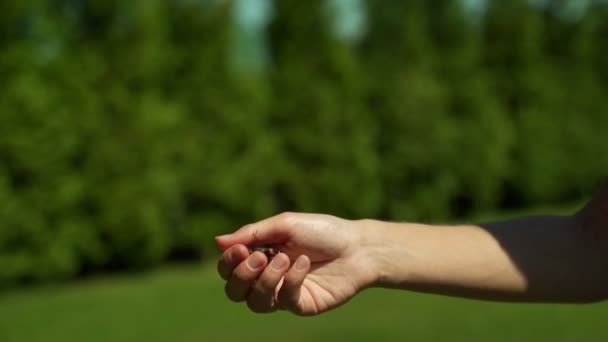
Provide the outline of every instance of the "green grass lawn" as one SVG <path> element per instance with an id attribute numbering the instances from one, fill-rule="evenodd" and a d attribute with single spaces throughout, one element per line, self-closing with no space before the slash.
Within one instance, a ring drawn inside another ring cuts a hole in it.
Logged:
<path id="1" fill-rule="evenodd" d="M 3 294 L 0 298 L 0 342 L 28 341 L 319 341 L 472 341 L 608 341 L 608 304 L 580 305 L 531 305 L 491 303 L 380 289 L 367 290 L 343 307 L 318 317 L 304 318 L 285 313 L 262 315 L 250 313 L 245 305 L 235 304 L 224 298 L 222 281 L 215 274 L 214 264 L 200 266 L 172 266 L 146 274 L 122 276 L 109 276 L 58 286 L 19 290 Z"/>
<path id="2" fill-rule="evenodd" d="M 67 284 L 16 290 L 0 295 L 0 342 L 73 341 L 263 341 L 464 341 L 608 341 L 608 303 L 589 305 L 554 305 L 493 303 L 411 293 L 403 291 L 376 289 L 366 291 L 341 308 L 317 317 L 302 318 L 284 312 L 267 315 L 251 314 L 244 304 L 234 304 L 224 297 L 222 280 L 216 275 L 214 263 L 205 265 L 171 266 L 147 273 L 117 276 L 111 275 Z M 572 212 L 581 205 L 574 204 L 557 210 L 541 209 L 502 215 L 482 216 L 472 221 L 479 221 L 538 213 Z"/>

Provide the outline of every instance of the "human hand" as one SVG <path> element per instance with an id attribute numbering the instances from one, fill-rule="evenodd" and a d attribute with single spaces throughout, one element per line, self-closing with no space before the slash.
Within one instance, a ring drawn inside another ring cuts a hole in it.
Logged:
<path id="1" fill-rule="evenodd" d="M 374 282 L 375 276 L 369 260 L 361 249 L 362 231 L 359 221 L 351 221 L 327 215 L 314 214 L 284 213 L 256 223 L 247 225 L 232 234 L 216 237 L 217 244 L 225 251 L 218 264 L 218 270 L 223 279 L 228 280 L 225 287 L 226 295 L 232 300 L 238 302 L 246 301 L 252 311 L 262 313 L 283 309 L 299 315 L 315 315 L 337 307 Z M 248 248 L 257 246 L 273 247 L 282 251 L 269 262 L 265 254 L 257 251 L 250 254 Z"/>

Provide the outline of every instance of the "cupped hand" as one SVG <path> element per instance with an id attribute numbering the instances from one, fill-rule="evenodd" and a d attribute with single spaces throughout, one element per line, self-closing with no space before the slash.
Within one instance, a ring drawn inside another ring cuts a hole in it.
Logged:
<path id="1" fill-rule="evenodd" d="M 321 313 L 343 304 L 360 291 L 373 283 L 375 275 L 368 259 L 361 250 L 362 230 L 357 221 L 351 221 L 328 215 L 312 214 L 284 213 L 259 222 L 247 225 L 232 234 L 216 237 L 217 244 L 225 251 L 218 264 L 218 270 L 223 279 L 227 280 L 225 288 L 226 294 L 231 300 L 238 302 L 246 301 L 250 309 L 255 312 L 270 312 L 280 309 L 288 310 L 299 315 L 313 315 Z M 249 247 L 277 247 L 281 252 L 269 262 L 265 254 L 258 251 L 249 254 Z"/>

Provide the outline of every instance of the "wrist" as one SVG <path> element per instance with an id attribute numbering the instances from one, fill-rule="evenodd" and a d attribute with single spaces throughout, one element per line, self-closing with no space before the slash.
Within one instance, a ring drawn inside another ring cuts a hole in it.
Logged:
<path id="1" fill-rule="evenodd" d="M 411 268 L 408 266 L 412 261 L 411 255 L 407 252 L 407 243 L 404 241 L 409 224 L 405 223 L 394 223 L 375 220 L 362 220 L 357 222 L 361 228 L 361 234 L 360 249 L 362 254 L 370 281 L 369 287 L 395 287 L 403 284 L 407 282 L 410 276 L 409 271 Z"/>

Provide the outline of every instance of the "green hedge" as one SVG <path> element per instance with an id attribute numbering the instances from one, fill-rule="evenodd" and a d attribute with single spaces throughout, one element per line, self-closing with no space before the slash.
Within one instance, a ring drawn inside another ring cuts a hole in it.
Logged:
<path id="1" fill-rule="evenodd" d="M 239 30 L 232 25 L 231 2 L 161 1 L 61 1 L 49 2 L 10 0 L 0 6 L 0 286 L 67 278 L 101 270 L 150 267 L 170 258 L 196 258 L 216 253 L 212 237 L 285 210 L 322 212 L 353 218 L 368 217 L 415 220 L 442 220 L 500 208 L 566 202 L 591 192 L 608 171 L 608 151 L 604 143 L 608 119 L 608 70 L 605 57 L 608 10 L 599 4 L 578 20 L 560 18 L 558 2 L 546 8 L 532 7 L 525 1 L 491 1 L 485 17 L 477 21 L 454 1 L 367 1 L 367 34 L 358 41 L 341 40 L 332 34 L 332 15 L 323 1 L 280 0 L 275 2 L 275 15 L 266 32 L 270 66 L 264 71 L 241 72 L 228 59 Z"/>

